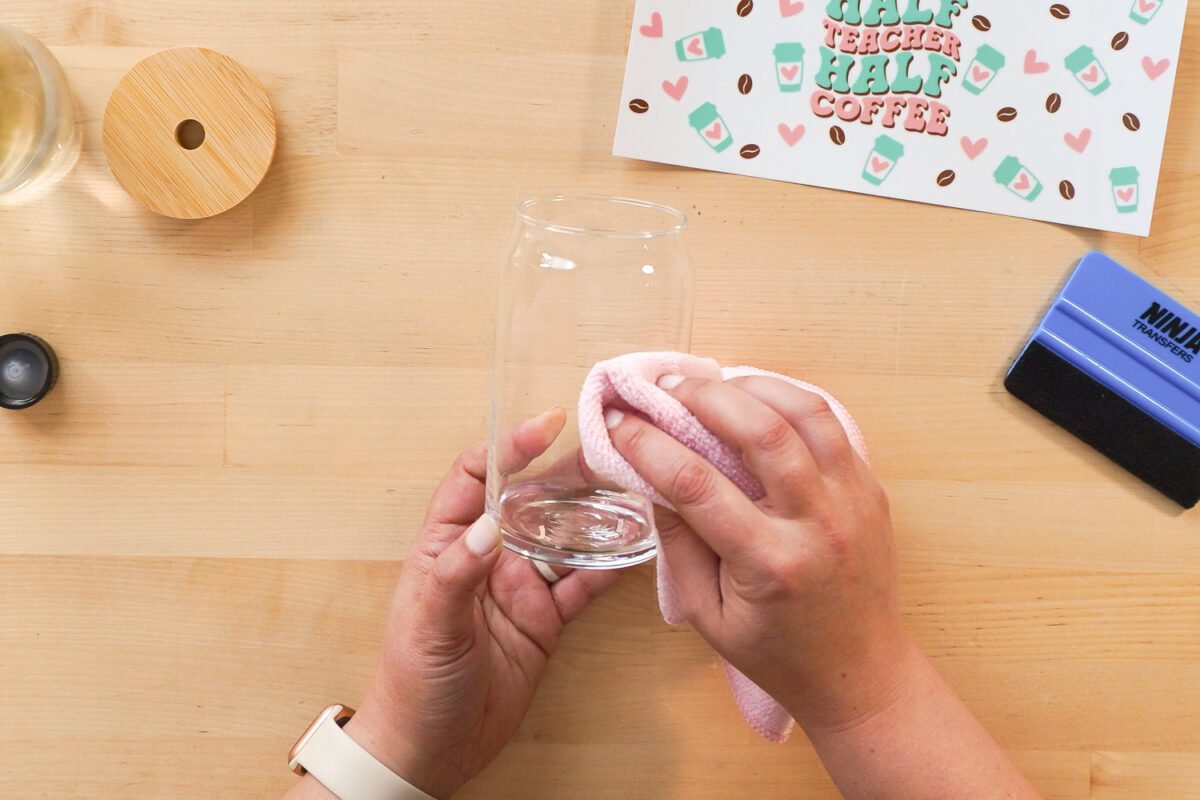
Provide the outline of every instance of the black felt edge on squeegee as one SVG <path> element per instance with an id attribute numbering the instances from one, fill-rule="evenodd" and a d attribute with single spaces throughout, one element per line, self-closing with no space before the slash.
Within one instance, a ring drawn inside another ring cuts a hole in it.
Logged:
<path id="1" fill-rule="evenodd" d="M 1200 447 L 1175 432 L 1038 342 L 1032 341 L 1014 364 L 1004 382 L 1006 390 L 1186 509 L 1200 502 Z"/>

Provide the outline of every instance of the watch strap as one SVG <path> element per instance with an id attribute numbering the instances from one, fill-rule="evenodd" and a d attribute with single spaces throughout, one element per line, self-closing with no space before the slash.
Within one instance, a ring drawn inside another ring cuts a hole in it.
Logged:
<path id="1" fill-rule="evenodd" d="M 437 800 L 413 786 L 380 762 L 347 734 L 337 722 L 335 714 L 327 714 L 295 755 L 292 766 L 300 765 L 340 800 Z"/>

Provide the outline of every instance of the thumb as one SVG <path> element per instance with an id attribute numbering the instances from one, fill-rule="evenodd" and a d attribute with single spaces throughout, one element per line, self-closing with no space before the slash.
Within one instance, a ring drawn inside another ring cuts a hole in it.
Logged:
<path id="1" fill-rule="evenodd" d="M 430 622 L 448 632 L 470 630 L 474 617 L 474 594 L 490 573 L 499 558 L 501 537 L 497 522 L 486 513 L 480 517 L 436 557 L 428 573 L 428 584 L 422 600 Z"/>

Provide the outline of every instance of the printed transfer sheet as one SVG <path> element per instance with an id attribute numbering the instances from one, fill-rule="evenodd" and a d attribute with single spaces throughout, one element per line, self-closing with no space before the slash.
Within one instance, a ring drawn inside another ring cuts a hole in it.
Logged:
<path id="1" fill-rule="evenodd" d="M 614 149 L 616 155 L 1139 235 L 1149 235 L 1187 0 L 1074 0 L 1068 3 L 1012 0 L 637 0 Z"/>

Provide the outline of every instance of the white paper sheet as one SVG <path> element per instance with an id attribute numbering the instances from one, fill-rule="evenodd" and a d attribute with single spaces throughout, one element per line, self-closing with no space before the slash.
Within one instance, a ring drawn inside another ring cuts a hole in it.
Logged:
<path id="1" fill-rule="evenodd" d="M 1149 234 L 1187 0 L 1077 0 L 1055 4 L 1036 0 L 637 0 L 614 148 L 615 155 L 1140 235 Z"/>

